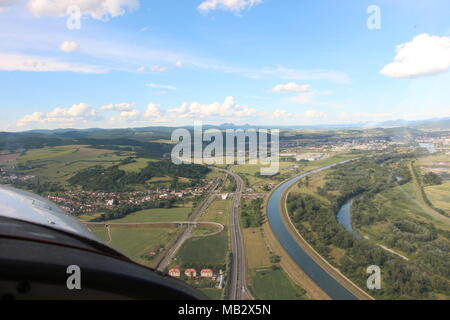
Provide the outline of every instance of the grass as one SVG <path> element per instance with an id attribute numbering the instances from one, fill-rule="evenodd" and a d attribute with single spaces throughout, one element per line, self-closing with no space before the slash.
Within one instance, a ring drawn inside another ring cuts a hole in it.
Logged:
<path id="1" fill-rule="evenodd" d="M 192 264 L 208 266 L 214 266 L 226 264 L 226 259 L 228 248 L 228 237 L 226 233 L 221 233 L 217 235 L 205 238 L 192 238 L 186 241 L 184 245 L 181 248 L 177 255 L 176 262 L 180 265 L 188 265 Z"/>
<path id="2" fill-rule="evenodd" d="M 123 170 L 129 173 L 138 172 L 147 166 L 149 162 L 154 162 L 158 160 L 147 158 L 135 158 L 136 162 L 131 163 L 124 165 L 119 166 L 119 170 Z"/>
<path id="3" fill-rule="evenodd" d="M 219 223 L 225 226 L 229 226 L 229 220 L 232 203 L 231 199 L 224 200 L 218 199 L 213 201 L 204 214 L 201 216 L 200 221 L 204 221 L 215 222 Z"/>
<path id="4" fill-rule="evenodd" d="M 253 277 L 252 292 L 258 299 L 263 300 L 302 300 L 306 299 L 306 292 L 302 289 L 298 287 L 290 280 L 285 272 L 281 269 L 274 270 L 270 269 L 262 271 L 257 271 Z"/>
<path id="5" fill-rule="evenodd" d="M 65 146 L 61 147 L 49 147 L 38 149 L 29 150 L 23 156 L 18 159 L 18 164 L 25 164 L 31 166 L 31 169 L 23 170 L 23 173 L 37 175 L 43 180 L 60 183 L 64 186 L 68 185 L 67 180 L 75 174 L 84 169 L 98 165 L 108 167 L 117 164 L 122 160 L 126 158 L 126 155 L 117 156 L 116 151 L 90 148 L 84 146 Z"/>
<path id="6" fill-rule="evenodd" d="M 199 290 L 203 293 L 209 298 L 212 300 L 219 300 L 221 299 L 222 291 L 221 289 L 209 288 L 200 288 Z"/>
<path id="7" fill-rule="evenodd" d="M 178 208 L 162 209 L 151 209 L 139 211 L 130 214 L 123 218 L 115 220 L 109 222 L 116 223 L 134 223 L 157 222 L 188 221 L 188 217 L 192 209 L 188 207 L 176 207 Z"/>
<path id="8" fill-rule="evenodd" d="M 126 255 L 133 260 L 139 263 L 149 266 L 154 267 L 154 263 L 155 259 L 149 261 L 141 256 L 145 255 L 152 251 L 158 252 L 158 249 L 166 246 L 175 235 L 177 231 L 177 228 L 157 228 L 159 229 L 140 227 L 133 228 L 125 227 L 119 227 L 111 226 L 112 242 L 109 244 L 114 248 Z"/>
<path id="9" fill-rule="evenodd" d="M 247 264 L 249 268 L 260 268 L 269 267 L 273 264 L 270 261 L 269 250 L 266 246 L 262 233 L 259 228 L 250 228 L 246 229 L 242 229 L 246 251 Z"/>
<path id="10" fill-rule="evenodd" d="M 436 207 L 444 210 L 448 213 L 450 214 L 450 180 L 445 180 L 442 185 L 431 186 L 425 187 L 425 191 L 427 195 L 427 196 L 431 202 Z"/>
<path id="11" fill-rule="evenodd" d="M 108 243 L 109 239 L 107 232 L 107 229 L 103 226 L 90 226 L 89 229 L 101 240 L 106 243 Z"/>
<path id="12" fill-rule="evenodd" d="M 220 230 L 218 226 L 209 225 L 205 225 L 199 226 L 198 225 L 194 228 L 193 233 L 193 235 L 196 236 L 205 236 L 210 235 Z"/>

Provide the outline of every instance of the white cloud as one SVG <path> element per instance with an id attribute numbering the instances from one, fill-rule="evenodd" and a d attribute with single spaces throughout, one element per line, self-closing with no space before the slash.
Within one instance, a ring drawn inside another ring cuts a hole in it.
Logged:
<path id="1" fill-rule="evenodd" d="M 383 75 L 395 78 L 410 78 L 433 75 L 445 72 L 450 69 L 450 37 L 444 37 L 434 36 L 424 33 L 414 37 L 412 41 L 399 45 L 396 49 L 396 56 L 393 62 L 385 66 L 380 72 Z"/>
<path id="2" fill-rule="evenodd" d="M 148 104 L 147 108 L 143 116 L 145 118 L 156 118 L 161 116 L 161 114 L 159 110 L 160 105 L 153 103 L 149 103 L 151 104 Z"/>
<path id="3" fill-rule="evenodd" d="M 32 123 L 42 123 L 44 118 L 44 114 L 40 112 L 34 112 L 34 113 L 27 115 L 25 115 L 22 119 L 18 120 L 16 124 L 18 127 L 22 127 Z"/>
<path id="4" fill-rule="evenodd" d="M 85 103 L 78 104 L 73 104 L 70 108 L 66 109 L 62 108 L 56 108 L 49 112 L 45 114 L 41 112 L 36 112 L 25 116 L 17 122 L 16 126 L 21 127 L 26 126 L 32 124 L 41 123 L 39 124 L 51 122 L 53 123 L 70 124 L 79 124 L 80 122 L 84 122 L 92 120 L 98 120 L 99 116 L 96 110 L 89 105 Z"/>
<path id="5" fill-rule="evenodd" d="M 61 51 L 68 52 L 72 52 L 78 49 L 79 45 L 77 42 L 73 41 L 63 41 L 65 42 L 61 43 L 59 47 Z"/>
<path id="6" fill-rule="evenodd" d="M 280 84 L 276 86 L 272 89 L 272 92 L 277 93 L 284 93 L 301 92 L 305 92 L 309 90 L 310 89 L 310 85 L 309 84 L 301 85 L 297 84 L 294 82 L 290 82 L 286 84 Z"/>
<path id="7" fill-rule="evenodd" d="M 152 84 L 146 84 L 147 87 L 155 89 L 163 89 L 172 90 L 176 90 L 176 87 L 175 87 L 171 85 L 164 85 L 156 84 L 150 83 Z"/>
<path id="8" fill-rule="evenodd" d="M 248 9 L 256 5 L 260 4 L 263 0 L 205 0 L 198 6 L 198 10 L 202 12 L 207 12 L 215 10 L 225 10 L 235 12 L 239 12 L 243 10 Z"/>
<path id="9" fill-rule="evenodd" d="M 110 104 L 100 107 L 101 110 L 108 111 L 115 111 L 120 112 L 127 111 L 131 111 L 135 105 L 136 104 L 128 103 L 121 103 L 117 104 Z"/>
<path id="10" fill-rule="evenodd" d="M 177 68 L 181 68 L 185 66 L 184 65 L 181 61 L 176 61 L 175 65 Z"/>
<path id="11" fill-rule="evenodd" d="M 144 72 L 145 72 L 145 67 L 140 67 L 136 69 L 136 71 L 141 73 Z"/>
<path id="12" fill-rule="evenodd" d="M 42 57 L 19 54 L 0 53 L 0 71 L 24 71 L 47 72 L 65 72 L 88 73 L 103 73 L 107 71 L 96 66 L 85 65 L 62 61 L 55 58 Z"/>
<path id="13" fill-rule="evenodd" d="M 178 108 L 169 110 L 169 112 L 173 117 L 178 118 L 182 118 L 201 119 L 217 117 L 230 118 L 234 117 L 237 118 L 243 118 L 253 116 L 257 113 L 256 109 L 249 108 L 249 107 L 240 105 L 236 103 L 233 97 L 227 97 L 223 103 L 218 102 L 210 104 L 202 104 L 197 102 L 189 103 L 185 102 Z"/>
<path id="14" fill-rule="evenodd" d="M 72 6 L 78 6 L 80 9 L 82 14 L 90 16 L 95 19 L 99 20 L 103 19 L 107 19 L 123 15 L 127 12 L 139 8 L 139 0 L 30 0 L 28 3 L 28 7 L 31 12 L 38 17 L 43 16 L 54 16 L 59 17 L 68 15 L 68 8 Z"/>
<path id="15" fill-rule="evenodd" d="M 130 111 L 124 111 L 120 113 L 118 120 L 123 121 L 137 120 L 141 113 L 139 110 L 132 110 Z M 117 119 L 113 117 L 112 120 L 113 120 Z"/>
<path id="16" fill-rule="evenodd" d="M 156 72 L 164 72 L 168 70 L 168 67 L 164 66 L 156 65 L 154 65 L 150 67 L 150 70 Z"/>

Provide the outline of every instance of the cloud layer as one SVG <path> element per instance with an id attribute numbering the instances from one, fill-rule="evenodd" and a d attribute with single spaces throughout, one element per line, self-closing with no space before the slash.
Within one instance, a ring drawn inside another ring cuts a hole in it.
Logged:
<path id="1" fill-rule="evenodd" d="M 16 125 L 19 127 L 22 127 L 34 124 L 42 124 L 51 122 L 55 123 L 64 124 L 78 124 L 81 122 L 85 122 L 99 119 L 98 112 L 89 105 L 85 103 L 81 103 L 79 104 L 75 104 L 71 107 L 67 109 L 61 108 L 56 108 L 49 112 L 45 114 L 41 112 L 37 112 L 27 115 L 18 121 Z"/>

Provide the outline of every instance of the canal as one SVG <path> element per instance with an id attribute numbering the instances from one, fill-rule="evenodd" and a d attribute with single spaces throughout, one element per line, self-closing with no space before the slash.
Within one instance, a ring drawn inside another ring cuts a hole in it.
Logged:
<path id="1" fill-rule="evenodd" d="M 333 277 L 326 271 L 312 258 L 305 251 L 299 244 L 290 232 L 283 219 L 281 209 L 283 194 L 294 184 L 304 177 L 326 170 L 340 164 L 348 162 L 353 160 L 348 160 L 307 172 L 283 183 L 273 192 L 268 201 L 267 212 L 269 223 L 276 238 L 295 263 L 329 296 L 335 300 L 358 300 L 356 296 L 343 286 Z"/>

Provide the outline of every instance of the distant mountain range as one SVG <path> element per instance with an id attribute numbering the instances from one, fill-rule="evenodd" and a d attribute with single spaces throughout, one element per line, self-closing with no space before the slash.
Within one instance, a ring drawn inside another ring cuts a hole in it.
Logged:
<path id="1" fill-rule="evenodd" d="M 374 123 L 365 122 L 349 124 L 333 124 L 311 125 L 292 125 L 288 126 L 284 125 L 278 126 L 249 125 L 251 124 L 238 125 L 231 123 L 226 123 L 218 125 L 203 125 L 204 130 L 215 128 L 221 130 L 242 128 L 240 129 L 257 129 L 261 128 L 270 129 L 275 129 L 318 130 L 332 130 L 378 128 L 384 128 L 407 127 L 418 129 L 450 129 L 450 117 L 444 118 L 435 118 L 431 119 L 410 121 L 401 119 Z M 178 128 L 184 128 L 192 130 L 193 126 L 156 126 L 152 127 L 131 128 L 115 129 L 103 129 L 99 128 L 79 129 L 70 128 L 49 130 L 41 129 L 25 131 L 24 133 L 55 134 L 62 135 L 69 134 L 75 136 L 77 132 L 83 134 L 83 136 L 88 135 L 114 132 L 114 136 L 119 133 L 146 132 L 155 132 L 167 134 Z"/>

